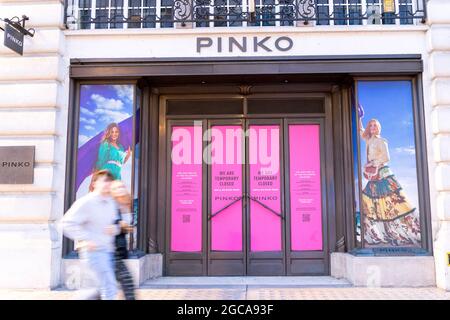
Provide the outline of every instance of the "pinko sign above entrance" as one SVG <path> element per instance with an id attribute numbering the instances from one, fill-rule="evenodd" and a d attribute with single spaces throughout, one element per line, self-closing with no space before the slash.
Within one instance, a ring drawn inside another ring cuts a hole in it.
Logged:
<path id="1" fill-rule="evenodd" d="M 295 44 L 291 37 L 283 36 L 278 37 L 266 36 L 261 37 L 257 36 L 225 37 L 220 36 L 218 37 L 196 37 L 196 49 L 197 53 L 202 53 L 214 51 L 216 53 L 247 53 L 270 52 L 286 52 L 291 50 Z"/>

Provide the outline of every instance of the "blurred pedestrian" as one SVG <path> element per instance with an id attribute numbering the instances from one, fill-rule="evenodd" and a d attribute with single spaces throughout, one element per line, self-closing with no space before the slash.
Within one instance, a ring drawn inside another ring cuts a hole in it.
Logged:
<path id="1" fill-rule="evenodd" d="M 126 235 L 134 230 L 131 224 L 132 217 L 131 210 L 131 196 L 123 182 L 116 180 L 111 185 L 111 195 L 116 201 L 119 207 L 117 214 L 116 224 L 120 226 L 121 233 L 116 236 L 115 243 L 115 273 L 117 281 L 119 282 L 126 300 L 135 300 L 135 289 L 133 279 L 129 270 L 124 260 L 128 258 L 128 248 Z"/>
<path id="2" fill-rule="evenodd" d="M 110 194 L 110 188 L 113 177 L 111 173 L 105 170 L 95 172 L 92 179 L 93 191 L 74 202 L 72 206 L 64 216 L 62 220 L 65 235 L 76 242 L 78 251 L 81 259 L 85 259 L 88 265 L 95 277 L 95 285 L 97 290 L 100 294 L 102 300 L 115 300 L 117 293 L 117 285 L 114 270 L 114 245 L 115 237 L 119 232 L 119 228 L 115 224 L 118 208 L 116 203 Z M 94 299 L 92 293 L 85 299 Z"/>

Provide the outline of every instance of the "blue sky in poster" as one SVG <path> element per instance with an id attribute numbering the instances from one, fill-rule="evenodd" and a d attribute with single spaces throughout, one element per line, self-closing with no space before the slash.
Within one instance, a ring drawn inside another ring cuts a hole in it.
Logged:
<path id="1" fill-rule="evenodd" d="M 411 81 L 358 81 L 358 96 L 359 102 L 364 109 L 365 114 L 362 120 L 364 127 L 370 119 L 374 118 L 378 119 L 382 127 L 381 136 L 387 140 L 389 149 L 390 159 L 389 165 L 397 179 L 404 189 L 408 198 L 414 205 L 418 206 L 418 200 L 416 163 L 414 133 L 412 90 Z M 364 141 L 361 140 L 361 160 L 362 164 L 366 164 L 366 147 Z M 362 184 L 364 188 L 367 181 L 363 179 Z"/>
<path id="2" fill-rule="evenodd" d="M 80 113 L 79 136 L 79 147 L 99 133 L 104 131 L 108 124 L 115 122 L 117 123 L 131 116 L 133 112 L 133 85 L 82 85 L 80 95 Z"/>

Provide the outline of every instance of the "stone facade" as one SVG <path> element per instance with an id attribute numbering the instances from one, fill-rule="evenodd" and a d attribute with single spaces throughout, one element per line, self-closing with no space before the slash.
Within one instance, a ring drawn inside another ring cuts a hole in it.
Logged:
<path id="1" fill-rule="evenodd" d="M 431 114 L 432 122 L 431 127 L 433 139 L 432 152 L 435 169 L 433 173 L 435 177 L 435 186 L 438 196 L 430 201 L 436 201 L 437 221 L 437 231 L 433 234 L 434 244 L 434 253 L 436 269 L 436 279 L 438 287 L 450 290 L 450 269 L 449 265 L 450 243 L 450 13 L 450 2 L 446 0 L 430 0 L 428 6 L 428 23 L 430 27 L 427 33 L 428 49 L 430 60 L 428 75 L 432 84 L 431 89 Z"/>
<path id="2" fill-rule="evenodd" d="M 26 26 L 37 30 L 34 38 L 26 37 L 24 57 L 19 57 L 1 44 L 0 51 L 0 145 L 36 145 L 35 181 L 33 185 L 0 185 L 0 255 L 2 259 L 2 265 L 0 269 L 0 287 L 49 288 L 55 287 L 59 284 L 62 240 L 55 223 L 62 215 L 64 187 L 65 156 L 65 146 L 66 124 L 61 126 L 58 120 L 67 116 L 67 101 L 61 100 L 62 83 L 67 76 L 61 64 L 64 51 L 64 21 L 62 1 L 10 1 L 1 0 L 0 5 L 1 18 L 10 18 L 27 14 L 30 18 Z"/>
<path id="3" fill-rule="evenodd" d="M 426 26 L 351 26 L 284 28 L 229 28 L 218 30 L 175 29 L 171 30 L 64 30 L 64 1 L 56 0 L 38 1 L 16 0 L 0 0 L 0 16 L 4 18 L 27 14 L 30 18 L 26 26 L 36 28 L 36 35 L 32 38 L 26 36 L 24 56 L 19 57 L 0 44 L 0 145 L 36 145 L 35 183 L 31 185 L 0 185 L 0 255 L 2 262 L 0 269 L 0 288 L 53 288 L 63 283 L 62 268 L 62 235 L 56 224 L 63 214 L 65 179 L 65 160 L 67 135 L 69 90 L 69 59 L 74 58 L 104 58 L 167 57 L 195 53 L 194 37 L 202 32 L 212 37 L 223 34 L 254 35 L 266 33 L 285 34 L 301 40 L 301 47 L 295 55 L 398 54 L 422 54 L 425 70 L 423 76 L 425 115 L 430 183 L 430 197 L 434 248 L 435 282 L 440 287 L 450 291 L 450 278 L 447 254 L 450 250 L 450 13 L 450 0 L 428 0 L 428 21 Z M 416 266 L 426 266 L 432 268 L 433 263 L 424 258 Z M 173 50 L 175 41 L 185 50 Z M 371 258 L 371 263 L 377 263 L 383 257 Z M 344 278 L 347 271 L 334 271 Z M 350 259 L 353 266 L 363 267 L 356 261 Z M 425 277 L 427 285 L 431 282 L 430 273 Z M 336 265 L 345 259 L 335 257 Z M 203 56 L 216 55 L 212 52 L 205 52 Z M 354 275 L 355 283 L 361 278 Z"/>
<path id="4" fill-rule="evenodd" d="M 345 279 L 355 286 L 362 287 L 424 287 L 433 286 L 437 283 L 434 268 L 435 264 L 433 256 L 393 256 L 385 257 L 355 256 L 348 253 L 340 253 L 336 252 L 331 254 L 331 276 L 340 279 Z"/>

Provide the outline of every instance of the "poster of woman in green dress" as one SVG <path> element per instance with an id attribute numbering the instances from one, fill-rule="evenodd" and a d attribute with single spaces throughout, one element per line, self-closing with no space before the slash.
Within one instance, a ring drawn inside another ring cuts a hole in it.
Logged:
<path id="1" fill-rule="evenodd" d="M 134 111 L 134 85 L 128 84 L 112 84 L 96 85 L 81 85 L 80 94 L 77 164 L 76 189 L 78 198 L 89 192 L 92 174 L 96 171 L 105 169 L 111 172 L 115 178 L 123 181 L 129 191 L 133 191 L 133 166 L 134 136 L 133 131 L 135 118 Z"/>
<path id="2" fill-rule="evenodd" d="M 120 142 L 120 130 L 119 126 L 115 123 L 110 123 L 106 129 L 101 141 L 100 146 L 98 151 L 98 155 L 96 163 L 96 170 L 107 170 L 111 172 L 115 180 L 122 180 L 121 170 L 122 172 L 122 166 L 127 163 L 131 155 L 131 149 L 130 145 L 126 151 L 123 146 Z"/>

